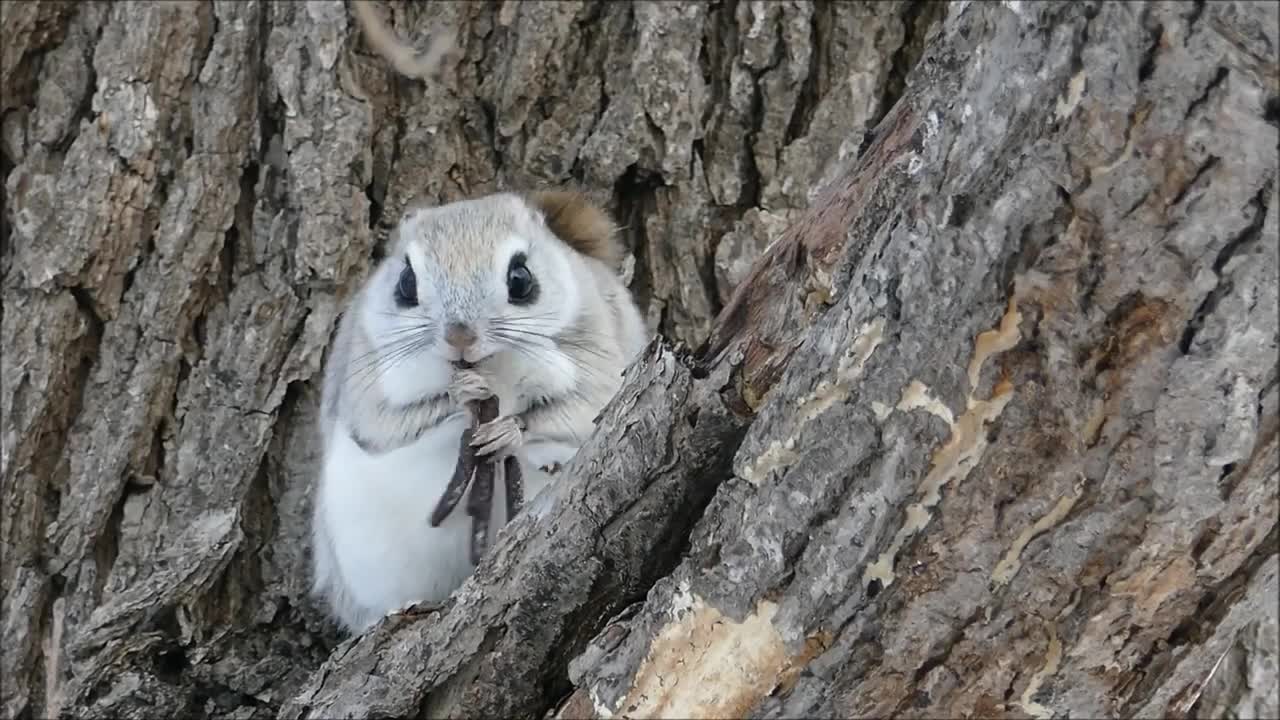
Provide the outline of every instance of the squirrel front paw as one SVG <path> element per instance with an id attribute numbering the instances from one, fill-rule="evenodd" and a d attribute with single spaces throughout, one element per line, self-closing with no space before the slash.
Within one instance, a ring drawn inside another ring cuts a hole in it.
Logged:
<path id="1" fill-rule="evenodd" d="M 459 369 L 454 374 L 448 387 L 448 393 L 451 400 L 458 405 L 465 407 L 469 402 L 487 399 L 493 395 L 487 379 L 477 371 L 469 369 Z"/>
<path id="2" fill-rule="evenodd" d="M 523 441 L 524 421 L 518 416 L 504 416 L 476 427 L 470 443 L 478 456 L 490 456 L 494 459 L 504 459 L 520 447 Z"/>

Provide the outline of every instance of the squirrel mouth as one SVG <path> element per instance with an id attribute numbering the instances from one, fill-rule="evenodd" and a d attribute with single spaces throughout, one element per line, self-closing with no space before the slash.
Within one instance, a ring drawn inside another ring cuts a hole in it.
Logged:
<path id="1" fill-rule="evenodd" d="M 473 369 L 497 353 L 491 351 L 479 356 L 479 353 L 468 350 L 458 353 L 456 357 L 447 361 L 456 369 Z M 472 356 L 472 359 L 467 359 L 468 354 Z"/>

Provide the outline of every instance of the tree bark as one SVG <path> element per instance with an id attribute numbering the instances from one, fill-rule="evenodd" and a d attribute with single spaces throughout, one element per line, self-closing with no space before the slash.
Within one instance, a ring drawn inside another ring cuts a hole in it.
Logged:
<path id="1" fill-rule="evenodd" d="M 367 51 L 343 2 L 4 3 L 0 80 L 5 187 L 3 239 L 3 624 L 0 696 L 5 717 L 89 716 L 880 717 L 1274 716 L 1278 715 L 1278 285 L 1276 152 L 1280 134 L 1280 11 L 1271 3 L 378 3 L 406 38 L 456 27 L 462 52 L 437 83 L 403 80 Z M 568 182 L 585 184 L 620 217 L 636 260 L 633 288 L 658 334 L 553 489 L 532 500 L 441 613 L 387 620 L 363 637 L 338 639 L 306 594 L 306 525 L 318 439 L 313 427 L 321 365 L 335 319 L 406 203 Z"/>

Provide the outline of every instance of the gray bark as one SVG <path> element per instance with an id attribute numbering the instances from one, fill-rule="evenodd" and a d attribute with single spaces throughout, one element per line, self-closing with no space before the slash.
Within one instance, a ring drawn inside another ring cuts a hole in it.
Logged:
<path id="1" fill-rule="evenodd" d="M 455 26 L 463 53 L 437 82 L 406 81 L 366 50 L 343 2 L 0 3 L 3 176 L 3 454 L 1 698 L 4 717 L 741 716 L 1276 717 L 1280 417 L 1276 149 L 1280 134 L 1280 11 L 1271 3 L 379 3 L 406 38 Z M 407 202 L 571 182 L 585 184 L 620 217 L 636 259 L 634 286 L 656 338 L 562 479 L 512 523 L 471 580 L 435 615 L 389 619 L 361 638 L 338 639 L 306 594 L 306 542 L 319 371 L 337 315 Z"/>

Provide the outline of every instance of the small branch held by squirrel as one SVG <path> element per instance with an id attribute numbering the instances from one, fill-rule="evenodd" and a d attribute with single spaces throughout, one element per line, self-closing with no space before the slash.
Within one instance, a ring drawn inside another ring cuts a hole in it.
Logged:
<path id="1" fill-rule="evenodd" d="M 457 49 L 453 30 L 441 29 L 434 33 L 426 52 L 420 55 L 412 45 L 401 40 L 372 8 L 372 0 L 351 0 L 354 16 L 362 27 L 367 42 L 371 49 L 386 60 L 396 71 L 410 78 L 425 79 L 434 75 L 439 71 L 445 56 Z"/>
<path id="2" fill-rule="evenodd" d="M 471 560 L 473 565 L 478 565 L 486 550 L 498 460 L 477 461 L 476 450 L 470 444 L 475 426 L 495 420 L 498 413 L 498 400 L 496 396 L 467 404 L 472 416 L 472 426 L 463 431 L 460 443 L 459 458 L 452 477 L 430 518 L 430 524 L 435 528 L 450 515 L 470 485 L 466 509 L 472 519 Z M 518 513 L 523 503 L 523 474 L 516 457 L 512 455 L 502 460 L 508 523 Z"/>

